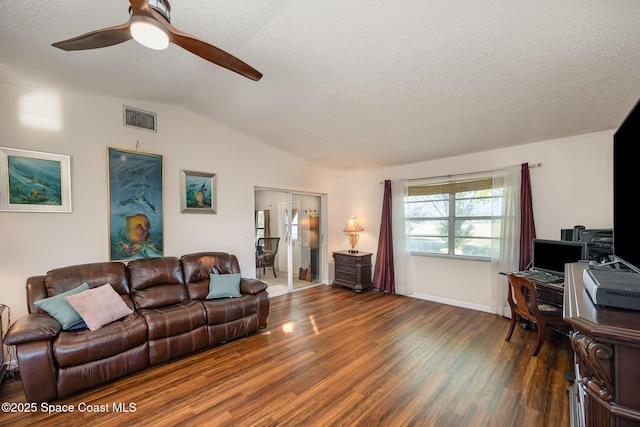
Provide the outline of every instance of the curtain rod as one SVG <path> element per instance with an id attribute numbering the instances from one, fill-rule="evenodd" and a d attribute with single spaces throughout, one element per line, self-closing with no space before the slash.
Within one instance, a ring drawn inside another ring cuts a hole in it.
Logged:
<path id="1" fill-rule="evenodd" d="M 462 173 L 445 175 L 428 177 L 416 178 L 407 179 L 407 181 L 415 181 L 433 179 L 437 179 L 457 177 L 482 174 L 491 173 L 495 172 L 495 168 L 494 170 L 488 170 L 473 172 Z M 528 163 L 529 169 L 541 167 L 542 163 L 539 162 L 534 164 Z M 383 180 L 380 184 L 384 184 Z M 513 166 L 519 166 L 518 164 Z"/>

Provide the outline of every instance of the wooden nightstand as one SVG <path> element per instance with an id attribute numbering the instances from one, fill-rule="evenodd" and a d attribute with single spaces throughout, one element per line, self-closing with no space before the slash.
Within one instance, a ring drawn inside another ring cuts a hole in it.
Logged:
<path id="1" fill-rule="evenodd" d="M 371 278 L 372 274 L 371 269 L 371 253 L 362 252 L 354 253 L 350 253 L 346 251 L 333 252 L 335 267 L 335 276 L 333 286 L 341 286 L 350 288 L 359 293 L 360 292 L 371 289 L 372 285 Z"/>

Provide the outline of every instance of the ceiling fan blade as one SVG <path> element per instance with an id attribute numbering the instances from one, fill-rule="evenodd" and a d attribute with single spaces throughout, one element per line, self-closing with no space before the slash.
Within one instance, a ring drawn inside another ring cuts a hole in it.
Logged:
<path id="1" fill-rule="evenodd" d="M 120 25 L 90 32 L 70 39 L 54 43 L 51 45 L 66 51 L 84 50 L 93 49 L 111 46 L 122 43 L 131 39 L 131 35 L 129 29 L 129 22 Z"/>
<path id="2" fill-rule="evenodd" d="M 261 79 L 263 74 L 234 56 L 220 49 L 190 35 L 182 32 L 176 29 L 165 21 L 162 24 L 168 29 L 171 42 L 197 55 L 206 60 L 239 74 L 252 80 L 257 81 Z"/>
<path id="3" fill-rule="evenodd" d="M 154 25 L 159 24 L 166 32 L 171 42 L 206 60 L 239 74 L 252 80 L 257 81 L 261 79 L 263 74 L 234 56 L 214 46 L 178 30 L 170 24 L 169 12 L 170 8 L 168 1 L 161 0 L 152 7 L 149 4 L 149 0 L 129 0 L 131 17 L 129 21 L 121 25 L 90 32 L 74 38 L 54 43 L 53 46 L 67 51 L 93 49 L 116 45 L 132 39 L 130 28 L 132 22 L 143 20 Z"/>

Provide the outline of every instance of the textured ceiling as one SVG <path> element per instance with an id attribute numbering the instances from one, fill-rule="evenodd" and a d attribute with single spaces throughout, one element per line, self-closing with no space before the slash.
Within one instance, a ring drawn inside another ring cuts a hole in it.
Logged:
<path id="1" fill-rule="evenodd" d="M 256 83 L 205 61 L 174 45 L 161 52 L 149 50 L 131 41 L 116 46 L 90 51 L 67 52 L 51 47 L 51 43 L 124 22 L 128 19 L 128 0 L 60 0 L 49 2 L 3 2 L 0 20 L 0 82 L 53 87 L 64 90 L 174 104 L 227 125 L 286 152 L 334 170 L 349 170 L 356 158 L 360 168 L 393 166 L 614 128 L 618 126 L 640 97 L 640 0 L 457 0 L 292 1 L 278 0 L 252 1 L 171 0 L 173 25 L 235 55 L 265 75 Z"/>

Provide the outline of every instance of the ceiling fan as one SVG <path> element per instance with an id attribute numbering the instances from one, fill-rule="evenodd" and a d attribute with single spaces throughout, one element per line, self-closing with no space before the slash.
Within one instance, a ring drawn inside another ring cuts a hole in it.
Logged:
<path id="1" fill-rule="evenodd" d="M 117 45 L 133 38 L 140 43 L 150 48 L 159 50 L 167 47 L 170 42 L 179 46 L 206 60 L 235 72 L 254 81 L 260 80 L 262 73 L 230 54 L 191 35 L 181 32 L 170 24 L 170 6 L 168 0 L 130 0 L 130 19 L 123 24 L 94 31 L 66 40 L 54 43 L 52 46 L 68 51 L 93 49 Z"/>

